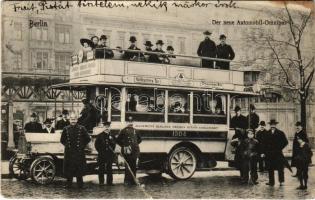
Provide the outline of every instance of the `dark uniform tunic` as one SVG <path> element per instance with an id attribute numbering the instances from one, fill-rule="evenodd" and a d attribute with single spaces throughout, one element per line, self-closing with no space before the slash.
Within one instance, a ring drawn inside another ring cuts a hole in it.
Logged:
<path id="1" fill-rule="evenodd" d="M 89 103 L 85 105 L 85 106 L 82 110 L 80 114 L 81 115 L 78 120 L 78 124 L 82 125 L 83 126 L 89 131 L 93 129 L 96 125 L 98 121 L 99 117 L 99 114 L 97 110 L 92 104 Z"/>
<path id="2" fill-rule="evenodd" d="M 299 153 L 299 152 L 301 149 L 300 144 L 298 142 L 298 138 L 301 138 L 303 141 L 308 143 L 309 142 L 306 132 L 303 130 L 299 131 L 301 132 L 296 132 L 294 136 L 293 145 L 292 155 L 292 159 L 291 166 L 294 167 L 296 166 L 296 157 Z"/>
<path id="3" fill-rule="evenodd" d="M 235 56 L 235 54 L 231 46 L 227 44 L 221 45 L 223 44 L 219 44 L 218 46 L 217 44 L 217 58 L 224 59 L 233 60 Z M 226 70 L 230 69 L 230 63 L 228 62 L 217 61 L 216 63 L 216 67 L 222 69 L 226 69 Z"/>
<path id="4" fill-rule="evenodd" d="M 135 52 L 133 52 L 125 51 L 124 56 L 123 54 L 123 59 L 128 60 L 138 61 L 139 60 L 144 59 L 144 57 L 143 53 Z M 138 51 L 142 50 L 138 48 L 137 47 L 133 45 L 131 46 L 127 49 L 132 50 L 140 50 Z"/>
<path id="5" fill-rule="evenodd" d="M 207 57 L 215 58 L 217 53 L 216 43 L 209 39 L 205 39 L 205 40 L 201 42 L 197 51 L 198 56 Z M 213 63 L 215 62 L 211 60 L 207 60 L 203 59 L 202 62 L 202 67 L 208 68 L 212 68 L 214 67 Z"/>
<path id="6" fill-rule="evenodd" d="M 253 129 L 254 131 L 254 133 L 257 128 L 258 128 L 260 119 L 257 113 L 250 113 L 247 117 L 247 121 L 249 124 L 250 129 Z"/>
<path id="7" fill-rule="evenodd" d="M 134 176 L 136 176 L 136 162 L 140 154 L 140 150 L 139 145 L 140 144 L 142 140 L 140 136 L 132 126 L 127 126 L 126 128 L 122 129 L 119 135 L 118 134 L 117 142 L 122 148 L 122 152 L 121 152 L 124 157 L 129 165 Z M 125 177 L 124 182 L 130 184 L 135 184 L 134 180 L 127 166 L 125 168 Z M 128 149 L 128 147 L 130 149 L 130 153 Z"/>
<path id="8" fill-rule="evenodd" d="M 70 125 L 70 123 L 68 119 L 64 120 L 65 119 L 62 119 L 57 121 L 55 129 L 58 130 L 63 130 L 63 128 L 69 125 Z"/>
<path id="9" fill-rule="evenodd" d="M 164 55 L 151 54 L 149 57 L 149 60 L 147 61 L 154 63 L 164 63 L 166 56 Z M 151 52 L 162 53 L 166 53 L 162 50 L 160 50 L 156 49 Z"/>
<path id="10" fill-rule="evenodd" d="M 30 122 L 26 123 L 24 128 L 25 130 L 25 132 L 38 133 L 42 133 L 42 125 L 40 123 L 36 122 Z"/>
<path id="11" fill-rule="evenodd" d="M 95 50 L 95 58 L 101 58 L 110 59 L 114 57 L 114 54 L 112 50 L 110 49 L 104 49 L 109 47 L 105 46 L 107 45 L 101 44 L 99 46 L 98 44 Z M 105 54 L 105 58 L 104 56 Z"/>
<path id="12" fill-rule="evenodd" d="M 86 146 L 90 141 L 91 140 L 89 134 L 88 136 L 87 130 L 82 126 L 77 124 L 73 126 L 71 125 L 70 125 L 64 128 L 61 137 L 60 141 L 64 146 L 65 148 L 64 153 L 63 172 L 65 176 L 69 178 L 76 177 L 81 177 L 85 175 L 86 171 L 86 161 L 85 154 L 84 150 Z"/>
<path id="13" fill-rule="evenodd" d="M 269 130 L 267 134 L 265 147 L 266 151 L 266 162 L 269 174 L 269 183 L 274 184 L 274 170 L 278 170 L 279 178 L 279 182 L 284 182 L 284 156 L 282 150 L 287 146 L 288 142 L 288 141 L 285 135 L 281 130 L 277 129 L 276 128 L 273 134 L 272 131 L 273 130 Z"/>
<path id="14" fill-rule="evenodd" d="M 108 174 L 107 175 L 107 184 L 112 184 L 113 180 L 112 169 L 112 163 L 114 162 L 115 156 L 114 150 L 116 145 L 114 136 L 110 133 L 107 133 L 103 132 L 96 136 L 95 147 L 98 152 L 98 163 L 99 169 L 98 173 L 99 177 L 99 181 L 102 185 L 104 182 L 104 173 Z"/>

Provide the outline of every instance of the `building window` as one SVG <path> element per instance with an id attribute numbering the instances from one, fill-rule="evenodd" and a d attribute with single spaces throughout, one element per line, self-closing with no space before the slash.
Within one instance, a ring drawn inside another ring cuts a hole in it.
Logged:
<path id="1" fill-rule="evenodd" d="M 22 40 L 22 23 L 18 22 L 14 22 L 14 29 L 13 38 L 16 40 Z"/>
<path id="2" fill-rule="evenodd" d="M 125 32 L 118 32 L 118 35 L 117 46 L 121 47 L 123 50 L 125 47 Z"/>
<path id="3" fill-rule="evenodd" d="M 31 57 L 32 55 L 32 64 L 33 68 L 40 69 L 48 69 L 49 65 L 48 64 L 48 60 L 49 56 L 48 52 L 42 51 L 35 51 L 37 52 L 32 52 Z"/>
<path id="4" fill-rule="evenodd" d="M 70 42 L 70 38 L 71 26 L 65 25 L 56 25 L 56 40 L 60 43 L 65 44 L 69 44 Z"/>
<path id="5" fill-rule="evenodd" d="M 48 28 L 46 27 L 33 27 L 31 30 L 31 36 L 32 40 L 38 40 L 47 41 L 48 39 Z"/>
<path id="6" fill-rule="evenodd" d="M 15 55 L 14 63 L 14 67 L 19 69 L 22 68 L 22 52 L 16 52 Z"/>
<path id="7" fill-rule="evenodd" d="M 60 70 L 65 70 L 69 69 L 71 56 L 71 53 L 55 53 L 55 69 Z"/>
<path id="8" fill-rule="evenodd" d="M 185 38 L 181 37 L 179 39 L 179 54 L 185 54 Z"/>
<path id="9" fill-rule="evenodd" d="M 174 38 L 173 36 L 166 36 L 166 46 L 173 46 L 173 42 Z"/>

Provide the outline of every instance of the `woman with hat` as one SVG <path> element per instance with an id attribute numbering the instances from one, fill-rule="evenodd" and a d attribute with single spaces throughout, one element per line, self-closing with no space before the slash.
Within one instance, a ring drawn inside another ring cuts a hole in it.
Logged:
<path id="1" fill-rule="evenodd" d="M 266 139 L 265 149 L 266 155 L 266 159 L 269 177 L 269 181 L 266 185 L 274 186 L 275 182 L 274 175 L 274 171 L 276 170 L 278 171 L 278 175 L 280 186 L 282 186 L 284 182 L 284 170 L 285 160 L 282 150 L 288 145 L 288 141 L 286 137 L 284 132 L 276 128 L 278 123 L 275 119 L 271 119 L 269 123 L 270 125 L 270 129 L 268 132 Z"/>
<path id="2" fill-rule="evenodd" d="M 140 59 L 144 59 L 144 57 L 143 53 L 139 52 L 132 52 L 134 51 L 138 51 L 142 50 L 140 49 L 136 46 L 136 42 L 137 40 L 135 36 L 131 36 L 129 40 L 130 41 L 130 45 L 127 51 L 124 52 L 123 58 L 126 60 L 137 61 L 142 60 Z M 134 50 L 132 51 L 128 51 L 129 50 Z"/>
<path id="3" fill-rule="evenodd" d="M 87 55 L 89 52 L 93 52 L 92 51 L 93 42 L 92 41 L 88 39 L 83 38 L 79 40 L 81 41 L 80 42 L 82 46 L 82 48 L 79 52 L 79 60 L 80 62 L 84 62 L 87 61 Z"/>
<path id="4" fill-rule="evenodd" d="M 294 135 L 293 145 L 292 154 L 292 160 L 291 165 L 292 167 L 296 167 L 296 157 L 299 153 L 300 150 L 301 152 L 301 148 L 298 142 L 298 138 L 300 138 L 307 143 L 309 142 L 306 132 L 303 130 L 302 123 L 299 121 L 295 123 L 296 129 L 296 131 Z M 295 178 L 298 175 L 294 175 Z"/>
<path id="5" fill-rule="evenodd" d="M 48 118 L 47 118 L 44 123 L 45 126 L 42 132 L 45 133 L 52 134 L 50 133 L 55 133 L 55 130 L 52 126 L 52 120 Z"/>
<path id="6" fill-rule="evenodd" d="M 150 54 L 149 61 L 149 62 L 158 63 L 164 63 L 165 61 L 166 56 L 165 55 L 153 54 L 151 56 Z M 156 49 L 152 51 L 154 52 L 157 53 L 165 53 L 162 49 L 162 48 L 164 44 L 162 40 L 158 40 L 156 43 Z"/>
<path id="7" fill-rule="evenodd" d="M 205 37 L 204 41 L 201 42 L 197 51 L 198 56 L 204 57 L 215 58 L 217 53 L 217 48 L 215 42 L 210 39 L 211 32 L 207 30 L 208 31 L 204 31 L 204 33 L 203 33 Z M 202 63 L 201 61 L 202 67 L 209 68 L 214 68 L 214 61 L 210 60 L 202 59 Z"/>

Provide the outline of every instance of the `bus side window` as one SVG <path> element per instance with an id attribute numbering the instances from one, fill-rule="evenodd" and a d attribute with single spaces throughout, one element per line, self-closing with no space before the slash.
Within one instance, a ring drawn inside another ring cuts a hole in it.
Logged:
<path id="1" fill-rule="evenodd" d="M 189 94 L 188 92 L 170 91 L 169 94 L 169 100 L 168 98 L 169 106 L 169 113 L 168 120 L 169 122 L 180 123 L 189 123 Z"/>

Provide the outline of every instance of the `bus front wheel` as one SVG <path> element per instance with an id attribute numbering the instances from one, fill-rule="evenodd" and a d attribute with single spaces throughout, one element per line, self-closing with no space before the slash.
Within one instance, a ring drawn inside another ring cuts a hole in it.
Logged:
<path id="1" fill-rule="evenodd" d="M 170 154 L 168 158 L 168 172 L 171 177 L 175 179 L 182 180 L 189 179 L 194 173 L 196 169 L 197 161 L 195 153 L 190 149 L 186 147 L 180 147 L 175 149 L 170 153 Z"/>

